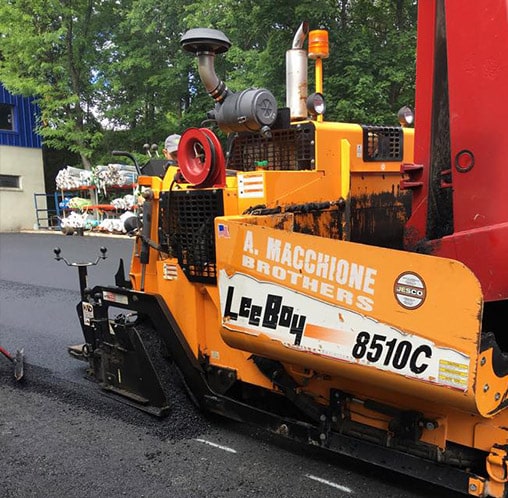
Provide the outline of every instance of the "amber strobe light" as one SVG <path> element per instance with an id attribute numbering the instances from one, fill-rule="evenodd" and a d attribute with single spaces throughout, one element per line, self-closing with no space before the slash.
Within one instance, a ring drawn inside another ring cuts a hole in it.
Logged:
<path id="1" fill-rule="evenodd" d="M 309 32 L 308 53 L 308 57 L 315 60 L 315 95 L 323 95 L 323 82 L 322 59 L 329 57 L 329 53 L 328 32 L 325 30 L 314 30 Z M 318 113 L 317 119 L 321 121 L 323 118 L 322 113 Z M 323 113 L 324 111 L 324 105 L 323 107 Z"/>

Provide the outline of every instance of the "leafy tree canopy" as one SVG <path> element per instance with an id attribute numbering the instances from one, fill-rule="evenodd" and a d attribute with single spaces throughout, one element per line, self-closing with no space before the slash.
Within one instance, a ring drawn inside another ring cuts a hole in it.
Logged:
<path id="1" fill-rule="evenodd" d="M 187 29 L 207 26 L 223 31 L 233 44 L 227 54 L 216 57 L 216 71 L 233 92 L 252 87 L 264 87 L 272 91 L 281 106 L 285 105 L 285 53 L 291 46 L 295 32 L 302 21 L 308 21 L 311 29 L 329 30 L 330 56 L 323 64 L 325 96 L 327 100 L 327 120 L 394 124 L 398 107 L 413 103 L 416 23 L 416 0 L 323 0 L 319 6 L 308 0 L 289 0 L 283 3 L 266 0 L 51 0 L 4 0 L 0 6 L 0 81 L 13 93 L 36 96 L 41 110 L 40 132 L 47 146 L 69 150 L 79 154 L 85 166 L 105 158 L 112 147 L 141 152 L 143 143 L 161 143 L 168 134 L 181 131 L 190 126 L 199 126 L 213 103 L 198 78 L 196 59 L 180 48 L 180 38 Z M 309 64 L 309 88 L 313 87 L 313 67 Z"/>

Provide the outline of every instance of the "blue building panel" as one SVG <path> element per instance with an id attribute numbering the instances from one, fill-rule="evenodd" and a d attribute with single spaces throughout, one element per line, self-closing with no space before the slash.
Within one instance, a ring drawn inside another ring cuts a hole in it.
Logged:
<path id="1" fill-rule="evenodd" d="M 0 112 L 3 117 L 0 121 L 4 125 L 0 125 L 0 145 L 16 146 L 34 148 L 41 148 L 42 144 L 41 138 L 35 131 L 37 124 L 37 119 L 39 112 L 33 98 L 24 97 L 12 94 L 5 89 L 0 82 Z"/>

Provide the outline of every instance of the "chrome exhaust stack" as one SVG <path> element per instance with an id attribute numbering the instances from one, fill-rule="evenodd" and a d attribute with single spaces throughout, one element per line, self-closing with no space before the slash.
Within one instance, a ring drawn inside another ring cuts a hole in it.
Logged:
<path id="1" fill-rule="evenodd" d="M 307 109 L 308 83 L 308 57 L 307 52 L 303 47 L 306 38 L 309 32 L 309 27 L 308 22 L 302 22 L 294 37 L 291 49 L 286 52 L 286 105 L 290 110 L 290 117 L 291 121 L 306 119 L 308 114 Z"/>

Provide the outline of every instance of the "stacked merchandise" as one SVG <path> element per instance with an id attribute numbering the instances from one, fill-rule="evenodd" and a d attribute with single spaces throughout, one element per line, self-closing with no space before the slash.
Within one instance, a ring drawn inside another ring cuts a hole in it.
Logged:
<path id="1" fill-rule="evenodd" d="M 110 197 L 114 189 L 134 186 L 137 181 L 137 172 L 134 166 L 122 164 L 109 164 L 105 166 L 96 166 L 90 171 L 69 166 L 59 171 L 56 177 L 56 188 L 62 192 L 79 190 L 94 189 L 105 197 Z M 97 194 L 93 192 L 94 201 L 80 197 L 64 197 L 58 206 L 63 210 L 70 209 L 79 211 L 81 214 L 74 212 L 60 219 L 62 229 L 82 228 L 89 229 L 96 228 L 101 231 L 126 233 L 123 224 L 123 217 L 135 216 L 134 211 L 137 205 L 137 197 L 131 193 L 108 201 L 111 208 L 117 211 L 125 211 L 125 215 L 117 219 L 105 219 L 101 221 L 94 218 L 93 213 L 87 209 L 99 204 Z"/>
<path id="2" fill-rule="evenodd" d="M 137 200 L 135 196 L 131 194 L 128 194 L 120 198 L 112 199 L 111 204 L 118 210 L 127 210 L 131 211 L 136 208 L 137 204 Z"/>
<path id="3" fill-rule="evenodd" d="M 121 164 L 109 164 L 106 166 L 98 166 L 93 169 L 93 182 L 96 187 L 106 195 L 108 187 L 121 187 L 134 184 L 137 180 L 137 175 L 136 168 L 133 166 Z"/>
<path id="4" fill-rule="evenodd" d="M 89 187 L 95 187 L 107 194 L 107 187 L 121 187 L 135 184 L 137 181 L 137 172 L 134 166 L 122 164 L 109 164 L 105 166 L 95 166 L 91 171 L 69 166 L 59 171 L 56 177 L 56 186 L 58 190 L 66 191 Z"/>
<path id="5" fill-rule="evenodd" d="M 92 187 L 92 171 L 85 170 L 69 166 L 59 171 L 56 177 L 56 185 L 57 189 L 63 191 L 70 190 L 74 190 L 85 187 Z"/>
<path id="6" fill-rule="evenodd" d="M 112 233 L 121 233 L 125 234 L 127 232 L 125 228 L 125 221 L 133 216 L 135 219 L 136 215 L 131 211 L 126 211 L 118 218 L 111 218 L 105 219 L 98 225 L 97 229 L 100 231 Z"/>

